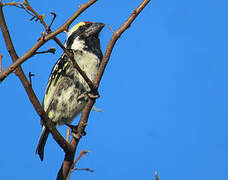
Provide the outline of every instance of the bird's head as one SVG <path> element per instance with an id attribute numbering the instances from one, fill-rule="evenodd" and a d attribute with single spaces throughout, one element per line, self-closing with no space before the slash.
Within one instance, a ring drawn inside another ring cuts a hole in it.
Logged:
<path id="1" fill-rule="evenodd" d="M 67 32 L 67 36 L 66 43 L 65 45 L 67 49 L 79 50 L 83 50 L 93 48 L 95 48 L 95 46 L 99 46 L 97 47 L 100 48 L 100 44 L 98 35 L 99 35 L 100 32 L 105 25 L 102 23 L 84 22 L 80 22 L 74 26 Z"/>

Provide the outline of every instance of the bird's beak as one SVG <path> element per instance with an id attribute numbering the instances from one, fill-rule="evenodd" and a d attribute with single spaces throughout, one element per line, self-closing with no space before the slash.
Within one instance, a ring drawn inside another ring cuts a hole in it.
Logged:
<path id="1" fill-rule="evenodd" d="M 105 25 L 106 24 L 100 23 L 94 23 L 86 30 L 84 35 L 88 37 L 92 35 L 99 35 L 99 34 Z"/>

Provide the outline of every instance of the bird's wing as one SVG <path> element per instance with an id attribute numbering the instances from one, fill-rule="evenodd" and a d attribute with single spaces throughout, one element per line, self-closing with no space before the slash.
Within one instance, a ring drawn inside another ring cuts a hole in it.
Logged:
<path id="1" fill-rule="evenodd" d="M 66 73 L 66 68 L 69 63 L 68 57 L 64 54 L 63 54 L 56 63 L 52 70 L 51 75 L 50 75 L 48 83 L 45 94 L 43 101 L 44 110 L 47 112 L 49 111 L 50 104 L 52 103 L 54 97 L 58 91 L 61 86 L 61 85 L 66 79 L 67 78 Z"/>

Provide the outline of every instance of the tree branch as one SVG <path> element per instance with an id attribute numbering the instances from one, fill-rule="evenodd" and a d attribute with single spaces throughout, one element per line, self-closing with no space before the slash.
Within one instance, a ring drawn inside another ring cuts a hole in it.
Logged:
<path id="1" fill-rule="evenodd" d="M 49 34 L 43 38 L 42 38 L 29 50 L 22 56 L 19 58 L 11 65 L 6 69 L 2 72 L 0 74 L 0 82 L 2 81 L 11 73 L 20 65 L 33 55 L 41 46 L 54 37 L 60 33 L 68 30 L 68 28 L 73 21 L 85 10 L 96 2 L 98 0 L 91 0 L 86 3 L 81 5 L 80 5 L 79 9 L 61 26 L 57 29 Z M 1 6 L 2 8 L 2 4 L 1 2 Z"/>
<path id="2" fill-rule="evenodd" d="M 25 3 L 23 2 L 10 2 L 6 3 L 3 3 L 3 6 L 11 5 L 12 6 L 23 5 Z"/>
<path id="3" fill-rule="evenodd" d="M 139 14 L 150 1 L 151 0 L 144 0 L 132 13 L 128 19 L 117 31 L 113 33 L 113 35 L 110 40 L 108 46 L 107 46 L 105 54 L 101 64 L 100 67 L 98 74 L 94 82 L 94 86 L 97 88 L 98 87 L 102 77 L 105 69 L 108 62 L 114 46 L 119 37 L 120 37 L 125 30 L 129 28 L 132 23 Z"/>
<path id="4" fill-rule="evenodd" d="M 97 91 L 97 90 L 94 86 L 92 81 L 87 77 L 86 73 L 82 70 L 74 59 L 73 53 L 69 52 L 70 51 L 66 49 L 59 39 L 55 36 L 53 39 L 63 50 L 66 54 L 71 60 L 75 69 L 76 69 L 87 83 L 91 90 L 94 94 L 98 94 Z M 40 22 L 44 27 L 47 33 L 50 34 L 52 32 L 50 28 L 56 16 L 56 14 L 54 13 L 50 13 L 55 17 L 52 20 L 51 24 L 48 27 L 44 20 L 42 16 L 37 13 L 30 5 L 28 1 L 29 0 L 25 0 L 26 9 L 32 12 L 34 15 Z"/>
<path id="5" fill-rule="evenodd" d="M 95 95 L 98 94 L 97 89 L 97 87 L 96 89 L 93 83 L 88 77 L 84 71 L 80 68 L 78 64 L 74 59 L 73 53 L 69 52 L 64 46 L 58 38 L 55 37 L 53 38 L 56 43 L 60 46 L 69 58 L 70 58 L 74 68 L 77 70 L 86 82 L 87 83 L 91 90 Z"/>
<path id="6" fill-rule="evenodd" d="M 24 0 L 24 2 L 26 9 L 34 14 L 37 18 L 37 20 L 41 20 L 40 21 L 43 25 L 44 26 L 46 31 L 48 32 L 49 28 L 44 21 L 44 18 L 35 11 L 30 5 L 28 1 L 29 0 Z"/>
<path id="7" fill-rule="evenodd" d="M 89 100 L 83 111 L 78 125 L 76 137 L 78 138 L 72 138 L 71 143 L 72 146 L 74 150 L 74 153 L 70 154 L 65 152 L 65 156 L 64 161 L 60 169 L 58 174 L 57 179 L 58 180 L 66 179 L 69 173 L 72 166 L 73 161 L 76 149 L 81 138 L 83 133 L 85 130 L 90 112 L 96 100 L 97 99 L 89 99 Z M 106 51 L 100 66 L 98 74 L 94 82 L 94 87 L 98 88 L 105 69 L 110 57 L 112 51 L 115 44 L 118 39 L 127 28 L 128 28 L 138 15 L 150 1 L 151 0 L 144 0 L 132 13 L 126 22 L 114 33 L 113 34 L 106 49 Z"/>
<path id="8" fill-rule="evenodd" d="M 72 149 L 69 143 L 68 144 L 65 140 L 57 130 L 55 126 L 52 122 L 47 116 L 47 115 L 43 109 L 43 108 L 39 102 L 39 101 L 30 85 L 30 83 L 28 79 L 26 77 L 21 67 L 19 65 L 16 70 L 16 75 L 18 76 L 24 87 L 30 100 L 39 116 L 42 118 L 45 124 L 51 132 L 54 138 L 57 142 L 63 149 L 65 152 L 72 151 Z M 16 60 L 17 62 L 18 56 L 14 48 L 5 20 L 2 8 L 4 6 L 3 5 L 0 1 L 0 25 L 7 49 L 14 63 Z"/>

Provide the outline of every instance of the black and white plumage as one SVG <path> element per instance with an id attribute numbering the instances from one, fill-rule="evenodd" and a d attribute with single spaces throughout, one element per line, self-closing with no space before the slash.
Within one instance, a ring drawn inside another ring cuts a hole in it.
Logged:
<path id="1" fill-rule="evenodd" d="M 64 52 L 53 68 L 49 79 L 44 98 L 43 102 L 43 106 L 48 116 L 57 126 L 65 124 L 70 124 L 77 115 L 82 111 L 86 104 L 87 100 L 86 95 L 90 90 L 89 86 L 77 70 L 73 66 L 72 62 Z M 78 64 L 82 70 L 86 73 L 87 77 L 92 81 L 94 80 L 97 74 L 99 67 L 101 61 L 103 56 L 100 47 L 100 41 L 98 36 L 104 25 L 103 23 L 81 22 L 73 27 L 67 34 L 67 39 L 65 45 L 66 48 L 74 54 L 74 59 Z M 44 148 L 49 134 L 49 130 L 44 126 L 41 119 L 41 124 L 43 125 L 43 129 L 36 151 L 39 155 L 41 160 L 43 160 L 44 152 Z"/>

